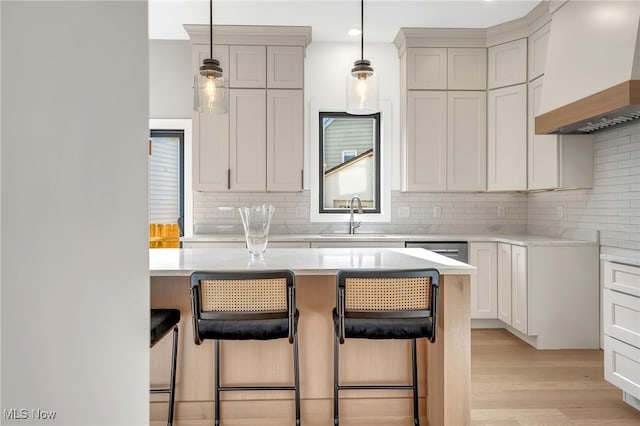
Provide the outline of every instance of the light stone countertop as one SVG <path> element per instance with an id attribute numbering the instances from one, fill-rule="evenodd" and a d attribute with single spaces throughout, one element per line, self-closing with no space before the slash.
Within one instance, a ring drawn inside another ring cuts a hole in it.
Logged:
<path id="1" fill-rule="evenodd" d="M 477 272 L 474 267 L 420 248 L 317 248 L 267 249 L 262 260 L 252 260 L 247 249 L 193 248 L 195 249 L 149 249 L 149 267 L 151 276 L 188 276 L 195 271 L 232 271 L 258 269 L 289 269 L 299 275 L 335 275 L 339 269 L 399 269 L 436 268 L 444 275 L 473 275 Z"/>
<path id="2" fill-rule="evenodd" d="M 383 234 L 362 232 L 351 235 L 347 234 L 270 234 L 269 241 L 275 242 L 283 242 L 298 241 L 305 242 L 338 241 L 360 241 L 365 242 L 390 241 L 450 242 L 455 241 L 480 242 L 500 242 L 524 246 L 541 245 L 582 245 L 597 244 L 594 242 L 588 241 L 567 239 L 524 234 L 429 234 L 425 235 L 415 234 Z M 238 234 L 201 234 L 190 237 L 182 237 L 181 242 L 245 242 L 244 235 Z"/>

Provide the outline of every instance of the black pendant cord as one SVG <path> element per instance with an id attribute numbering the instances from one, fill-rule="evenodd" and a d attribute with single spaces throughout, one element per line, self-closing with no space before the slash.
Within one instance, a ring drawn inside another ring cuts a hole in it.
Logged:
<path id="1" fill-rule="evenodd" d="M 212 1 L 214 0 L 210 0 L 210 58 L 213 58 L 213 35 L 212 37 L 213 29 L 213 20 L 212 5 Z"/>
<path id="2" fill-rule="evenodd" d="M 361 0 L 361 60 L 364 60 L 363 54 L 364 44 L 363 33 L 364 35 L 363 21 L 364 23 L 363 16 L 363 7 L 364 0 Z"/>

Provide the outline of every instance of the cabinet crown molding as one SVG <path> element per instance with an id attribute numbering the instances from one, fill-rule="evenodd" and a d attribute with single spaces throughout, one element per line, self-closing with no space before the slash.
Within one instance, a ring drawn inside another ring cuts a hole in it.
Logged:
<path id="1" fill-rule="evenodd" d="M 256 26 L 234 25 L 214 25 L 213 30 L 214 44 L 254 45 L 289 46 L 299 46 L 306 47 L 311 41 L 312 28 L 309 26 Z M 184 27 L 189 36 L 192 44 L 209 44 L 209 25 L 199 24 L 186 24 Z"/>

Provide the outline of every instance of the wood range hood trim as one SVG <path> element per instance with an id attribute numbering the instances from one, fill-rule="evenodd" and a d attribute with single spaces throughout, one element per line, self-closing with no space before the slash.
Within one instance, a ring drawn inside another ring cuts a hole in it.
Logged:
<path id="1" fill-rule="evenodd" d="M 584 98 L 568 104 L 535 117 L 535 134 L 556 134 L 589 133 L 640 118 L 640 80 L 629 80 Z M 610 124 L 600 127 L 596 125 L 604 119 Z"/>

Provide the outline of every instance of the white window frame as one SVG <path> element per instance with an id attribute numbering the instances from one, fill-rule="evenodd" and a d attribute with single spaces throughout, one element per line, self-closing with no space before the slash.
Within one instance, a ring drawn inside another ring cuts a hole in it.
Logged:
<path id="1" fill-rule="evenodd" d="M 310 222 L 331 223 L 349 223 L 349 213 L 319 213 L 319 125 L 319 112 L 343 111 L 346 105 L 326 105 L 312 99 L 309 104 L 309 115 L 308 119 L 310 148 L 309 163 L 309 175 L 310 205 Z M 381 124 L 381 144 L 380 197 L 381 213 L 370 213 L 358 215 L 358 221 L 365 223 L 372 223 L 391 222 L 391 177 L 392 135 L 392 105 L 390 100 L 380 100 Z"/>

